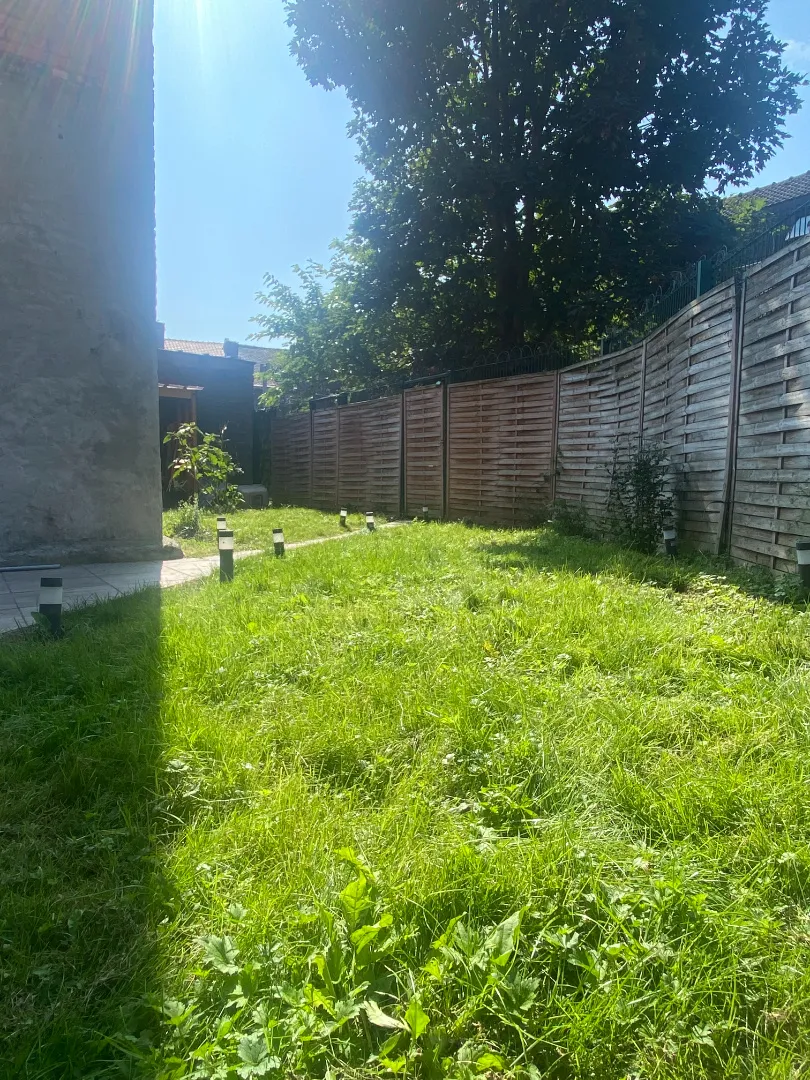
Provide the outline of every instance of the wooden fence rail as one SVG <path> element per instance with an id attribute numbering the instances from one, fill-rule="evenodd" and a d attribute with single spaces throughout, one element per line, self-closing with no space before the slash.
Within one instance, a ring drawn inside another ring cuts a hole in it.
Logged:
<path id="1" fill-rule="evenodd" d="M 726 549 L 738 560 L 787 571 L 795 565 L 795 539 L 810 535 L 810 238 L 805 237 L 691 304 L 644 341 L 620 353 L 551 373 L 410 388 L 397 396 L 272 419 L 270 439 L 272 500 L 335 510 L 340 506 L 395 514 L 422 515 L 510 526 L 541 522 L 553 500 L 581 503 L 596 521 L 605 515 L 614 463 L 645 441 L 663 445 L 670 461 L 684 546 L 715 553 Z"/>

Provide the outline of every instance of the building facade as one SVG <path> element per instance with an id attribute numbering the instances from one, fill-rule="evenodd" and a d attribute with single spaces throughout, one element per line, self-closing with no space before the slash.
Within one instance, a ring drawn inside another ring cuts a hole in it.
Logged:
<path id="1" fill-rule="evenodd" d="M 162 546 L 155 310 L 154 107 L 151 0 L 0 0 L 0 564 L 131 559 L 153 556 Z"/>

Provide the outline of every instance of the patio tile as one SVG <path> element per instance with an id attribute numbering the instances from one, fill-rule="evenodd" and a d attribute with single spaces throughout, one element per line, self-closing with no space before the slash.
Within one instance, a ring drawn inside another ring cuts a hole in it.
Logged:
<path id="1" fill-rule="evenodd" d="M 15 594 L 30 592 L 39 589 L 41 578 L 47 576 L 56 576 L 60 573 L 58 571 L 48 572 L 27 572 L 23 572 L 3 575 L 4 581 L 10 593 Z"/>
<path id="2" fill-rule="evenodd" d="M 104 563 L 88 564 L 85 568 L 104 580 L 114 575 L 120 575 L 131 576 L 160 569 L 165 563 L 158 561 L 146 561 L 142 562 L 120 563 Z"/>
<path id="3" fill-rule="evenodd" d="M 158 584 L 161 576 L 159 570 L 153 571 L 145 571 L 141 573 L 129 572 L 125 574 L 111 574 L 102 581 L 102 584 L 118 588 L 139 583 L 152 584 Z"/>
<path id="4" fill-rule="evenodd" d="M 19 608 L 23 613 L 27 614 L 31 611 L 36 610 L 38 606 L 39 595 L 37 591 L 36 593 L 31 593 L 15 594 L 15 599 Z"/>

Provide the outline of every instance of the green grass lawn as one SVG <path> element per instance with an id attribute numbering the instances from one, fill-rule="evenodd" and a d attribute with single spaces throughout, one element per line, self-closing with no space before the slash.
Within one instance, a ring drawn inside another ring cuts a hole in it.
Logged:
<path id="1" fill-rule="evenodd" d="M 161 594 L 151 591 L 69 616 L 65 641 L 0 638 L 0 1076 L 9 1078 L 368 1077 L 648 1080 L 714 1077 L 795 1080 L 810 1058 L 810 614 L 754 596 L 696 563 L 679 566 L 556 535 L 417 525 L 240 565 L 232 587 L 211 580 Z"/>
<path id="2" fill-rule="evenodd" d="M 225 515 L 229 526 L 234 531 L 237 550 L 273 551 L 273 528 L 282 528 L 288 543 L 335 536 L 344 532 L 340 527 L 337 514 L 296 507 L 280 507 L 259 511 L 239 511 Z M 218 550 L 216 536 L 218 513 L 202 513 L 203 535 L 191 539 L 177 537 L 186 557 L 198 557 L 216 554 Z M 174 510 L 164 512 L 164 535 L 173 536 L 181 512 Z M 365 515 L 351 514 L 348 519 L 350 531 L 365 530 Z"/>

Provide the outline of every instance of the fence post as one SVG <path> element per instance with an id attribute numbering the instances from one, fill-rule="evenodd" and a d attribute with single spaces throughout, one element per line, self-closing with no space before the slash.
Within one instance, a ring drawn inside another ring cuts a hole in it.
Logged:
<path id="1" fill-rule="evenodd" d="M 640 370 L 640 391 L 639 414 L 639 429 L 638 444 L 640 450 L 643 447 L 644 437 L 645 405 L 647 368 L 648 346 L 649 339 L 645 338 L 642 345 L 641 363 Z"/>
<path id="2" fill-rule="evenodd" d="M 450 378 L 445 378 L 443 385 L 442 426 L 442 487 L 443 491 L 442 498 L 443 503 L 442 510 L 442 519 L 446 521 L 449 517 L 449 470 L 450 438 L 449 425 L 450 419 L 449 398 Z"/>
<path id="3" fill-rule="evenodd" d="M 558 446 L 559 432 L 560 399 L 561 385 L 561 372 L 559 368 L 555 373 L 554 394 L 554 403 L 551 448 L 551 498 L 552 504 L 556 502 L 557 496 L 558 461 L 559 450 Z"/>
<path id="4" fill-rule="evenodd" d="M 745 316 L 747 292 L 747 276 L 743 274 L 735 277 L 735 304 L 732 343 L 731 374 L 728 419 L 728 430 L 722 503 L 723 507 L 721 523 L 718 537 L 717 554 L 727 553 L 731 546 L 734 504 L 736 485 L 741 378 L 745 331 Z"/>
<path id="5" fill-rule="evenodd" d="M 404 386 L 401 392 L 400 421 L 400 472 L 399 515 L 400 519 L 404 519 L 407 511 L 406 498 L 407 456 L 406 427 L 406 392 Z"/>
<path id="6" fill-rule="evenodd" d="M 714 286 L 714 278 L 712 265 L 709 260 L 704 258 L 697 263 L 697 278 L 696 297 L 699 298 L 711 290 Z"/>
<path id="7" fill-rule="evenodd" d="M 314 502 L 315 453 L 315 416 L 316 402 L 314 398 L 309 401 L 310 414 L 309 437 L 310 450 L 309 491 L 309 503 L 311 507 Z"/>
<path id="8" fill-rule="evenodd" d="M 335 482 L 336 486 L 335 492 L 336 498 L 336 504 L 339 509 L 343 504 L 341 498 L 341 416 L 342 410 L 339 397 L 336 401 L 336 478 Z"/>

